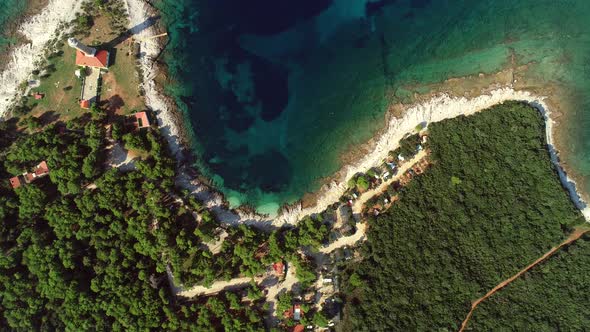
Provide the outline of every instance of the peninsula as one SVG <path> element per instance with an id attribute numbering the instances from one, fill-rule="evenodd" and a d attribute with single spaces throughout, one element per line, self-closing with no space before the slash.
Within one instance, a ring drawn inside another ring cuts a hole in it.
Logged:
<path id="1" fill-rule="evenodd" d="M 344 166 L 317 191 L 275 212 L 230 206 L 217 183 L 199 172 L 199 154 L 190 152 L 199 144 L 182 105 L 195 102 L 175 96 L 173 66 L 169 65 L 169 48 L 177 39 L 168 7 L 141 0 L 106 0 L 86 1 L 48 0 L 45 10 L 27 20 L 19 30 L 30 40 L 13 50 L 10 62 L 0 76 L 0 245 L 0 325 L 15 330 L 38 330 L 307 331 L 517 329 L 537 330 L 582 329 L 590 327 L 586 298 L 590 212 L 583 193 L 562 167 L 554 137 L 556 112 L 564 108 L 548 90 L 520 82 L 516 77 L 525 69 L 513 63 L 509 69 L 490 74 L 470 75 L 433 84 L 406 103 L 391 104 L 375 137 L 356 146 Z M 250 92 L 231 78 L 226 83 L 246 98 Z M 247 80 L 249 70 L 246 65 L 235 69 Z M 222 77 L 228 67 L 220 64 L 216 71 Z M 249 47 L 256 50 L 256 38 L 249 36 Z M 378 8 L 371 6 L 365 14 L 369 19 Z"/>

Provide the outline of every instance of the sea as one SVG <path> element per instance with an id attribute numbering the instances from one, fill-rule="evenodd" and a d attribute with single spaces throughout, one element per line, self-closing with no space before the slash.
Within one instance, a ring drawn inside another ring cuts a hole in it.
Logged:
<path id="1" fill-rule="evenodd" d="M 583 0 L 289 0 L 162 0 L 156 2 L 171 38 L 163 58 L 174 81 L 165 88 L 174 98 L 185 116 L 197 160 L 196 165 L 226 197 L 232 206 L 248 205 L 263 213 L 275 214 L 281 206 L 301 199 L 304 194 L 318 190 L 326 180 L 343 166 L 343 155 L 354 152 L 383 128 L 386 111 L 393 103 L 411 103 L 414 95 L 428 93 L 431 85 L 456 77 L 495 73 L 513 64 L 527 67 L 525 79 L 536 87 L 552 86 L 561 92 L 560 100 L 568 100 L 568 109 L 560 118 L 559 130 L 563 140 L 562 160 L 577 174 L 582 187 L 590 188 L 590 53 L 590 1 Z"/>
<path id="2" fill-rule="evenodd" d="M 6 30 L 8 26 L 20 17 L 25 11 L 30 0 L 0 0 L 0 53 L 6 51 L 7 47 L 12 44 L 16 43 L 16 38 L 8 34 Z"/>

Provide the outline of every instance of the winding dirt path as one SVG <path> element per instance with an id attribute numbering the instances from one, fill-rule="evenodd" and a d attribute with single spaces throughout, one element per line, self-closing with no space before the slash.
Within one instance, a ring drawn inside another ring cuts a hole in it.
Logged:
<path id="1" fill-rule="evenodd" d="M 346 246 L 353 246 L 358 242 L 364 240 L 366 234 L 367 224 L 366 222 L 358 222 L 357 225 L 357 230 L 353 235 L 345 237 L 340 238 L 326 247 L 321 248 L 320 251 L 321 253 L 328 254 L 333 251 L 339 248 Z"/>
<path id="2" fill-rule="evenodd" d="M 235 278 L 228 281 L 216 281 L 208 288 L 202 285 L 196 286 L 190 289 L 180 291 L 175 295 L 190 298 L 197 296 L 215 294 L 225 290 L 243 287 L 249 284 L 252 278 L 248 277 L 242 277 L 240 278 Z M 262 280 L 262 278 L 254 278 L 255 283 L 260 283 Z"/>
<path id="3" fill-rule="evenodd" d="M 572 234 L 564 241 L 559 245 L 553 248 L 542 256 L 526 267 L 513 276 L 507 279 L 496 286 L 482 297 L 473 302 L 471 309 L 464 321 L 463 321 L 459 332 L 463 332 L 478 305 L 485 300 L 490 297 L 495 293 L 505 287 L 525 273 L 549 257 L 562 248 L 574 242 L 590 230 L 587 226 L 582 226 L 576 228 Z"/>
<path id="4" fill-rule="evenodd" d="M 406 172 L 420 161 L 427 156 L 427 151 L 423 150 L 417 153 L 413 158 L 407 161 L 399 167 L 397 175 L 391 177 L 389 180 L 385 181 L 375 188 L 367 191 L 362 194 L 354 203 L 352 209 L 354 214 L 361 213 L 365 203 L 376 195 L 379 195 L 386 191 L 388 187 L 396 181 L 402 178 Z"/>

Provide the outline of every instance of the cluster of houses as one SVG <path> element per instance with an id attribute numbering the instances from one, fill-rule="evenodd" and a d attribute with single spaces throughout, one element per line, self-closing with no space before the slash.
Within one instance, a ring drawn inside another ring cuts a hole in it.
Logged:
<path id="1" fill-rule="evenodd" d="M 42 161 L 34 168 L 33 172 L 26 172 L 20 175 L 10 178 L 9 182 L 13 189 L 18 188 L 25 184 L 31 183 L 37 179 L 49 175 L 49 169 L 47 165 L 46 161 Z"/>
<path id="2" fill-rule="evenodd" d="M 13 189 L 21 187 L 22 185 L 30 183 L 49 174 L 49 169 L 46 161 L 41 161 L 38 165 L 37 164 L 32 172 L 26 172 L 20 175 L 15 176 L 9 179 L 10 184 Z M 149 128 L 151 125 L 147 112 L 143 111 L 135 113 L 132 117 L 131 125 L 136 129 Z"/>
<path id="3" fill-rule="evenodd" d="M 388 180 L 392 177 L 397 175 L 400 167 L 408 160 L 412 159 L 416 154 L 424 149 L 423 145 L 427 142 L 428 137 L 425 133 L 420 136 L 420 141 L 416 146 L 412 155 L 404 155 L 401 153 L 390 155 L 380 167 L 375 167 L 365 174 L 361 174 L 358 176 L 363 176 L 368 180 L 370 188 L 373 188 Z M 344 201 L 350 206 L 352 206 L 355 200 L 361 195 L 357 188 L 351 188 L 343 197 Z M 390 152 L 394 154 L 394 151 Z"/>
<path id="4" fill-rule="evenodd" d="M 381 211 L 386 210 L 398 199 L 397 192 L 411 181 L 414 176 L 422 174 L 429 165 L 429 161 L 426 159 L 422 159 L 405 172 L 397 181 L 393 182 L 385 193 L 381 195 L 373 197 L 372 199 L 367 202 L 368 210 L 371 213 L 375 216 L 379 215 Z"/>

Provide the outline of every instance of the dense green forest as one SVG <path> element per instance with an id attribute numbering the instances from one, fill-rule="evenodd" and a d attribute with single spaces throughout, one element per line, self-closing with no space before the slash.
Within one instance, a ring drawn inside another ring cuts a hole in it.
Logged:
<path id="1" fill-rule="evenodd" d="M 586 331 L 590 325 L 590 278 L 590 238 L 586 236 L 568 247 L 558 252 L 543 264 L 534 268 L 530 271 L 501 291 L 495 294 L 476 309 L 469 323 L 468 329 L 474 331 L 490 331 L 494 330 L 515 331 Z"/>
<path id="2" fill-rule="evenodd" d="M 501 291 L 495 294 L 480 305 L 475 311 L 468 325 L 468 330 L 477 331 L 575 331 L 586 331 L 590 325 L 590 273 L 590 238 L 586 236 L 564 249 L 558 252 L 550 259 L 530 271 Z"/>
<path id="3" fill-rule="evenodd" d="M 296 275 L 303 289 L 310 287 L 317 278 L 313 260 L 300 251 L 301 247 L 317 248 L 327 240 L 329 230 L 321 215 L 304 218 L 297 227 L 285 227 L 269 233 L 250 226 L 229 227 L 220 223 L 212 212 L 193 196 L 174 185 L 176 166 L 160 133 L 156 129 L 136 130 L 124 125 L 124 119 L 108 121 L 104 113 L 98 109 L 91 114 L 68 122 L 18 130 L 15 120 L 0 123 L 0 187 L 0 302 L 0 326 L 26 330 L 59 330 L 74 331 L 97 330 L 131 331 L 136 330 L 253 331 L 264 330 L 263 318 L 269 313 L 262 290 L 253 283 L 248 289 L 236 292 L 222 292 L 214 296 L 185 299 L 174 297 L 166 270 L 170 271 L 177 286 L 205 285 L 239 276 L 253 277 L 262 275 L 277 261 L 287 261 L 296 268 Z M 134 170 L 121 171 L 108 165 L 108 145 L 119 144 L 144 157 L 134 160 Z M 49 175 L 12 189 L 7 178 L 33 169 L 41 161 L 47 161 Z M 214 244 L 221 247 L 214 255 L 209 248 Z M 322 316 L 309 309 L 309 317 Z M 110 139 L 107 126 L 112 125 Z M 224 240 L 219 239 L 222 232 L 226 233 Z"/>
<path id="4" fill-rule="evenodd" d="M 389 210 L 369 221 L 368 240 L 360 249 L 364 260 L 350 265 L 343 273 L 345 284 L 344 293 L 348 295 L 343 326 L 345 330 L 412 331 L 457 330 L 470 307 L 471 301 L 477 299 L 502 280 L 514 274 L 564 238 L 574 225 L 584 222 L 581 214 L 573 205 L 560 183 L 547 151 L 543 118 L 534 108 L 517 102 L 508 102 L 472 116 L 447 120 L 429 125 L 429 139 L 432 167 L 400 190 L 399 199 Z M 580 284 L 585 278 L 579 275 L 552 288 L 555 292 L 571 283 Z M 492 322 L 481 326 L 486 331 Z M 509 321 L 509 310 L 504 308 L 506 315 Z M 490 311 L 488 318 L 492 319 L 494 312 Z M 526 317 L 527 312 L 518 314 Z"/>
<path id="5" fill-rule="evenodd" d="M 135 136 L 133 147 L 144 151 L 147 157 L 135 162 L 136 170 L 124 172 L 104 166 L 106 139 L 104 123 L 86 118 L 59 125 L 50 125 L 37 132 L 15 134 L 14 127 L 2 126 L 1 140 L 0 173 L 4 179 L 31 169 L 41 160 L 46 160 L 50 171 L 49 175 L 13 190 L 5 179 L 0 188 L 0 326 L 23 330 L 94 331 L 175 330 L 212 331 L 222 329 L 237 331 L 263 330 L 263 301 L 259 295 L 246 302 L 238 300 L 238 295 L 228 292 L 190 302 L 178 302 L 172 294 L 165 272 L 167 264 L 181 278 L 195 282 L 202 281 L 248 269 L 255 253 L 246 250 L 241 254 L 233 253 L 229 262 L 212 264 L 213 270 L 205 269 L 213 258 L 199 245 L 208 232 L 206 226 L 197 234 L 194 214 L 200 215 L 202 223 L 213 222 L 212 217 L 195 201 L 188 198 L 186 206 L 179 204 L 174 197 L 175 162 L 166 154 L 167 148 L 157 130 L 132 131 L 126 134 Z M 244 227 L 232 231 L 232 239 L 248 244 L 248 239 L 260 236 L 251 229 Z M 195 261 L 185 264 L 189 257 Z"/>

